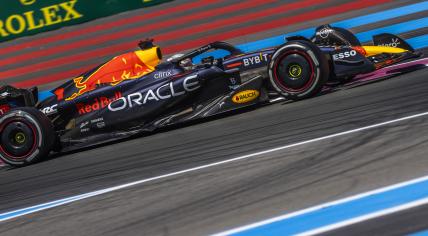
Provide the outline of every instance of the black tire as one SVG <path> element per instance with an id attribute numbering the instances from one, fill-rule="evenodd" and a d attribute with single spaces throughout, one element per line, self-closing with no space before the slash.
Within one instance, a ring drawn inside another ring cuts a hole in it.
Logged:
<path id="1" fill-rule="evenodd" d="M 31 107 L 22 107 L 11 110 L 0 118 L 0 159 L 12 166 L 19 167 L 38 162 L 47 156 L 52 149 L 56 138 L 53 126 L 51 122 L 43 113 L 36 109 Z"/>
<path id="2" fill-rule="evenodd" d="M 308 41 L 298 40 L 290 41 L 278 48 L 273 55 L 268 68 L 269 79 L 270 83 L 275 90 L 287 99 L 295 100 L 299 100 L 311 97 L 319 93 L 327 81 L 330 75 L 330 71 L 327 57 L 326 57 L 316 45 Z"/>

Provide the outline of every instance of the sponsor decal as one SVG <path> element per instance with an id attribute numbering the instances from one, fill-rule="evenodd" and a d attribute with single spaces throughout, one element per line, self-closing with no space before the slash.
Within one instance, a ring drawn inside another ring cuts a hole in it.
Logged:
<path id="1" fill-rule="evenodd" d="M 165 78 L 173 75 L 171 70 L 167 70 L 169 71 L 164 71 L 158 72 L 154 74 L 154 78 L 157 79 Z"/>
<path id="2" fill-rule="evenodd" d="M 99 118 L 88 121 L 85 121 L 80 124 L 80 129 L 81 133 L 89 132 L 91 128 L 97 127 L 96 128 L 100 129 L 106 126 L 103 117 L 101 117 Z"/>
<path id="3" fill-rule="evenodd" d="M 399 39 L 397 38 L 392 38 L 392 42 L 391 43 L 387 43 L 379 45 L 379 46 L 392 47 L 397 48 L 401 43 Z"/>
<path id="4" fill-rule="evenodd" d="M 22 5 L 31 5 L 35 3 L 37 1 L 35 0 L 19 0 Z"/>
<path id="5" fill-rule="evenodd" d="M 98 129 L 104 128 L 106 126 L 105 123 L 106 122 L 98 122 L 96 125 Z"/>
<path id="6" fill-rule="evenodd" d="M 97 123 L 105 120 L 104 119 L 103 117 L 102 117 L 99 118 L 91 120 L 91 124 Z"/>
<path id="7" fill-rule="evenodd" d="M 2 115 L 9 111 L 10 110 L 10 106 L 8 105 L 0 105 L 0 115 Z"/>
<path id="8" fill-rule="evenodd" d="M 108 105 L 108 109 L 113 112 L 119 111 L 136 106 L 142 106 L 152 101 L 155 102 L 181 96 L 189 92 L 196 90 L 201 87 L 197 79 L 197 75 L 192 75 L 184 79 L 182 84 L 178 85 L 171 82 L 163 85 L 155 89 L 150 89 L 147 91 L 134 93 L 129 95 L 125 97 L 121 97 L 117 99 L 113 102 Z"/>
<path id="9" fill-rule="evenodd" d="M 256 90 L 246 90 L 233 95 L 232 100 L 234 103 L 241 104 L 248 103 L 258 98 L 260 94 L 260 92 Z"/>
<path id="10" fill-rule="evenodd" d="M 356 56 L 357 54 L 358 53 L 354 50 L 350 50 L 352 51 L 347 51 L 342 53 L 334 54 L 333 57 L 334 60 L 339 60 L 347 58 Z"/>
<path id="11" fill-rule="evenodd" d="M 101 117 L 93 120 L 91 120 L 91 124 L 95 124 L 95 126 L 99 129 L 100 129 L 106 126 L 105 121 L 104 123 L 104 119 L 105 118 Z"/>
<path id="12" fill-rule="evenodd" d="M 77 103 L 76 106 L 79 115 L 83 115 L 105 108 L 110 104 L 115 101 L 121 98 L 122 97 L 121 92 L 116 92 L 114 96 L 114 97 L 107 98 L 109 97 L 99 97 L 94 99 L 92 103 L 88 104 L 84 103 Z"/>
<path id="13" fill-rule="evenodd" d="M 230 80 L 231 85 L 229 85 L 229 89 L 234 90 L 238 88 L 239 88 L 238 82 L 236 78 L 232 77 L 228 80 Z"/>
<path id="14" fill-rule="evenodd" d="M 89 121 L 85 121 L 87 122 L 82 122 L 80 126 L 80 129 L 82 129 L 86 127 L 89 123 Z"/>
<path id="15" fill-rule="evenodd" d="M 48 107 L 46 107 L 40 110 L 40 111 L 46 115 L 50 115 L 55 114 L 59 111 L 57 111 L 58 104 L 55 104 L 55 105 Z"/>
<path id="16" fill-rule="evenodd" d="M 81 133 L 89 132 L 90 130 L 90 128 L 84 128 L 80 129 Z"/>
<path id="17" fill-rule="evenodd" d="M 173 0 L 82 0 L 1 0 L 0 23 L 0 42 L 16 38 L 35 34 L 56 29 L 62 27 L 81 23 L 122 12 L 150 6 Z"/>
<path id="18" fill-rule="evenodd" d="M 211 45 L 207 45 L 203 47 L 202 47 L 196 50 L 199 52 L 203 52 L 208 50 L 212 48 Z"/>
<path id="19" fill-rule="evenodd" d="M 263 62 L 267 62 L 268 60 L 268 54 L 264 54 L 260 53 L 260 55 L 254 56 L 247 58 L 243 59 L 244 66 L 246 67 L 259 64 Z"/>
<path id="20" fill-rule="evenodd" d="M 324 28 L 319 31 L 319 36 L 324 39 L 328 38 L 330 34 L 333 30 L 329 28 Z"/>
<path id="21" fill-rule="evenodd" d="M 18 35 L 22 33 L 27 31 L 31 31 L 44 28 L 52 25 L 59 24 L 73 20 L 83 17 L 83 15 L 76 10 L 75 7 L 77 0 L 70 1 L 64 2 L 58 4 L 52 5 L 38 9 L 36 12 L 34 10 L 25 12 L 21 14 L 14 14 L 9 16 L 5 19 L 0 19 L 0 37 L 7 37 L 11 35 Z M 30 5 L 36 2 L 34 0 L 19 0 L 24 5 Z"/>

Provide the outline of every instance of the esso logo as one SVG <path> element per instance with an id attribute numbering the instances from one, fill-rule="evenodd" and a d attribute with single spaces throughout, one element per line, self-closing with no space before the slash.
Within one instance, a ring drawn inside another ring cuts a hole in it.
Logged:
<path id="1" fill-rule="evenodd" d="M 334 54 L 333 57 L 334 60 L 338 60 L 347 58 L 356 56 L 357 54 L 358 53 L 354 50 L 350 50 L 352 51 L 347 51 L 342 53 Z"/>

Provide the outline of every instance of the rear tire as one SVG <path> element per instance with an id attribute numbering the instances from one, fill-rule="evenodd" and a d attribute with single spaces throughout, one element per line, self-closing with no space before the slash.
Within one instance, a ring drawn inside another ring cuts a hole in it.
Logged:
<path id="1" fill-rule="evenodd" d="M 22 107 L 11 110 L 0 118 L 0 159 L 11 166 L 19 167 L 35 163 L 41 160 L 49 154 L 53 147 L 56 138 L 53 126 L 51 122 L 43 113 L 36 109 L 31 107 Z"/>
<path id="2" fill-rule="evenodd" d="M 270 63 L 268 69 L 270 83 L 275 90 L 287 99 L 295 100 L 299 100 L 311 97 L 319 93 L 329 78 L 330 72 L 328 61 L 326 57 L 316 45 L 308 41 L 298 40 L 288 42 L 277 49 L 273 55 Z"/>

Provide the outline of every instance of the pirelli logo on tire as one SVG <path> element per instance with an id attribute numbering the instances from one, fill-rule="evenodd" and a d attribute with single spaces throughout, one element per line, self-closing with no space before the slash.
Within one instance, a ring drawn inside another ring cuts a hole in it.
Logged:
<path id="1" fill-rule="evenodd" d="M 260 92 L 256 90 L 244 90 L 246 91 L 242 91 L 234 95 L 233 94 L 232 100 L 234 103 L 239 104 L 243 104 L 251 102 L 258 98 L 260 94 Z"/>

